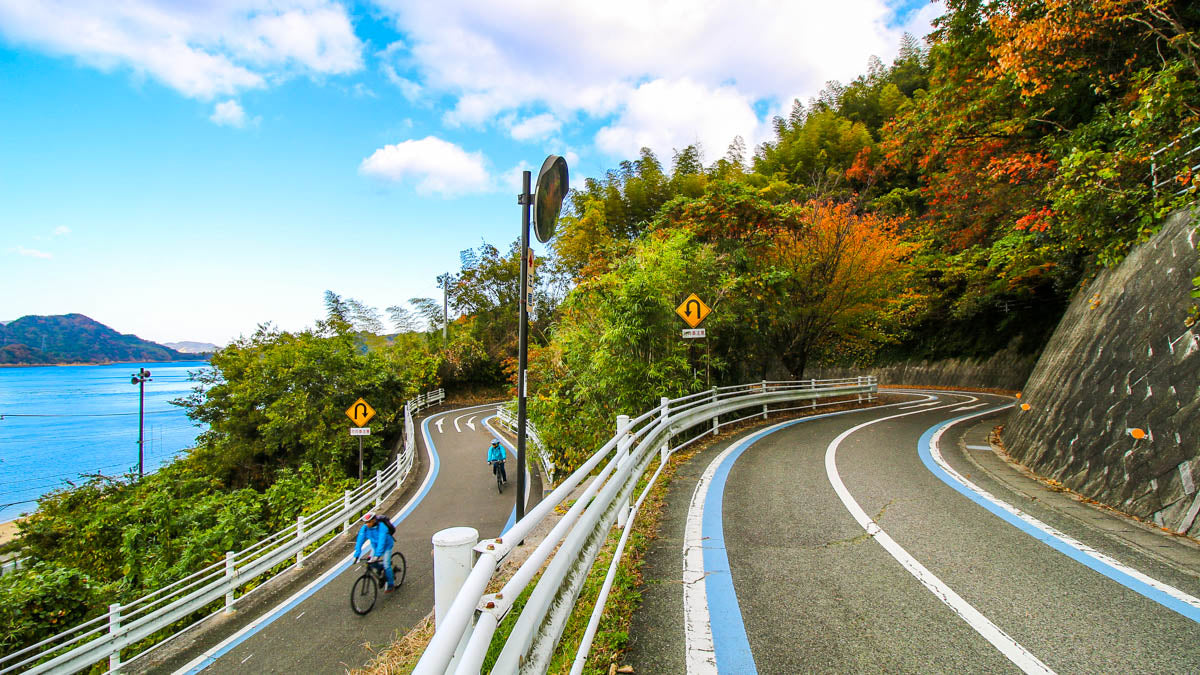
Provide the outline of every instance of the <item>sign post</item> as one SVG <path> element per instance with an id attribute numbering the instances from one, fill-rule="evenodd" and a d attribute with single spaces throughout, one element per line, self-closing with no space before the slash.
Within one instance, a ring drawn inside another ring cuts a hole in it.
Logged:
<path id="1" fill-rule="evenodd" d="M 525 455 L 527 432 L 527 410 L 526 405 L 527 383 L 527 354 L 528 306 L 531 301 L 529 282 L 531 253 L 529 249 L 530 215 L 532 206 L 534 231 L 539 241 L 546 244 L 553 236 L 562 203 L 568 189 L 569 180 L 567 163 L 561 156 L 549 155 L 545 160 L 539 172 L 535 193 L 531 193 L 531 171 L 522 171 L 522 192 L 518 196 L 518 203 L 522 206 L 521 235 L 521 261 L 519 299 L 518 410 L 517 437 L 517 475 L 515 516 L 518 521 L 525 516 Z"/>
<path id="2" fill-rule="evenodd" d="M 375 410 L 361 397 L 344 412 L 358 428 L 350 429 L 350 436 L 358 436 L 358 477 L 361 485 L 363 478 L 363 461 L 362 436 L 370 435 L 370 428 L 362 428 L 376 415 Z"/>

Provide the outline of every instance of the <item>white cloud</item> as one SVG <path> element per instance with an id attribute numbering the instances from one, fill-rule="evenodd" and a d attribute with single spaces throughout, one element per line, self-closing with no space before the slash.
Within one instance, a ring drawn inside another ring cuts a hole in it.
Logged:
<path id="1" fill-rule="evenodd" d="M 384 146 L 362 161 L 359 170 L 362 174 L 396 182 L 416 181 L 416 190 L 423 194 L 439 193 L 448 196 L 487 191 L 492 188 L 492 180 L 486 167 L 486 162 L 481 152 L 469 153 L 456 145 L 433 136 L 418 140 L 408 140 L 396 144 Z"/>
<path id="2" fill-rule="evenodd" d="M 527 118 L 518 123 L 513 124 L 510 129 L 510 135 L 516 140 L 521 141 L 538 140 L 546 138 L 559 130 L 563 123 L 552 114 L 545 113 Z"/>
<path id="3" fill-rule="evenodd" d="M 444 117 L 445 123 L 478 126 L 532 109 L 546 109 L 550 119 L 565 120 L 578 113 L 606 121 L 615 116 L 598 141 L 606 151 L 623 154 L 642 138 L 658 143 L 698 139 L 721 154 L 736 132 L 753 148 L 751 134 L 767 121 L 756 115 L 752 125 L 745 110 L 789 108 L 793 95 L 803 100 L 816 95 L 829 79 L 847 82 L 863 72 L 871 54 L 888 61 L 896 54 L 904 30 L 923 36 L 942 5 L 936 3 L 907 15 L 904 25 L 896 25 L 895 0 L 845 0 L 835 3 L 760 0 L 749 6 L 738 0 L 665 0 L 653 3 L 631 0 L 550 4 L 536 0 L 514 0 L 501 4 L 486 0 L 440 0 L 436 3 L 375 0 L 392 14 L 409 42 L 388 46 L 388 61 L 406 64 L 404 80 L 426 95 L 450 95 L 456 104 Z M 707 104 L 706 96 L 716 97 L 720 110 L 657 112 L 648 109 L 651 98 L 671 107 Z M 686 101 L 663 99 L 655 89 L 683 92 Z M 535 133 L 537 115 L 516 133 Z M 679 128 L 678 124 L 698 124 L 692 129 Z"/>
<path id="4" fill-rule="evenodd" d="M 188 97 L 206 100 L 265 85 L 296 73 L 322 75 L 351 73 L 361 68 L 361 44 L 354 33 L 344 6 L 330 0 L 230 0 L 208 3 L 179 2 L 172 0 L 132 0 L 114 3 L 74 2 L 67 0 L 0 0 L 0 35 L 17 44 L 31 45 L 49 53 L 76 57 L 85 64 L 107 71 L 123 66 L 158 81 Z"/>
<path id="5" fill-rule="evenodd" d="M 61 225 L 56 227 L 53 231 L 53 236 L 65 236 L 71 233 L 72 231 L 70 227 L 63 225 Z"/>
<path id="6" fill-rule="evenodd" d="M 34 249 L 29 249 L 22 246 L 18 246 L 11 250 L 13 250 L 20 255 L 26 257 L 42 259 L 52 259 L 53 255 L 50 253 Z"/>
<path id="7" fill-rule="evenodd" d="M 596 133 L 596 145 L 601 150 L 615 156 L 635 157 L 641 147 L 650 147 L 664 163 L 670 159 L 672 149 L 680 149 L 694 143 L 701 144 L 706 162 L 723 155 L 729 143 L 740 134 L 751 148 L 762 135 L 765 126 L 759 120 L 748 97 L 731 87 L 710 88 L 687 79 L 673 81 L 657 80 L 643 84 L 631 92 L 616 120 Z"/>
<path id="8" fill-rule="evenodd" d="M 238 102 L 233 100 L 229 100 L 215 104 L 213 112 L 209 119 L 217 125 L 241 128 L 245 126 L 246 120 L 245 112 Z"/>

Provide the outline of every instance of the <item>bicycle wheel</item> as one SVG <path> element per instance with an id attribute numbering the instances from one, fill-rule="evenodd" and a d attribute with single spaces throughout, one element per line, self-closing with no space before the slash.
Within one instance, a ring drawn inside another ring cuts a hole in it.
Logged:
<path id="1" fill-rule="evenodd" d="M 393 552 L 391 558 L 396 589 L 403 584 L 406 574 L 406 561 L 402 553 L 398 552 Z"/>
<path id="2" fill-rule="evenodd" d="M 497 482 L 498 492 L 502 494 L 503 490 L 503 483 L 500 471 L 495 472 Z"/>
<path id="3" fill-rule="evenodd" d="M 368 572 L 364 572 L 354 583 L 351 593 L 351 607 L 356 614 L 364 615 L 371 611 L 376 601 L 378 593 L 378 585 L 372 575 Z"/>

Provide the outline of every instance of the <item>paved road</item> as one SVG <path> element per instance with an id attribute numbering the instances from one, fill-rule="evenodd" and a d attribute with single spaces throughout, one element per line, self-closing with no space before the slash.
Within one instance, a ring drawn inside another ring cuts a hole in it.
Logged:
<path id="1" fill-rule="evenodd" d="M 189 663 L 181 672 L 228 673 L 344 673 L 347 668 L 365 665 L 374 653 L 405 632 L 430 612 L 433 605 L 432 552 L 431 537 L 443 528 L 466 525 L 477 528 L 482 539 L 499 535 L 511 523 L 514 507 L 516 460 L 509 458 L 510 487 L 499 495 L 486 460 L 486 447 L 493 436 L 483 421 L 495 414 L 495 403 L 433 414 L 419 425 L 419 452 L 423 452 L 428 439 L 432 452 L 425 455 L 423 467 L 430 480 L 427 491 L 413 490 L 410 513 L 389 512 L 396 524 L 396 549 L 404 553 L 408 562 L 407 579 L 394 594 L 382 595 L 373 612 L 365 616 L 354 615 L 349 606 L 350 587 L 361 571 L 343 558 L 352 552 L 352 538 L 324 579 L 318 579 L 305 597 L 286 600 L 267 614 L 274 619 L 232 644 L 207 648 L 217 658 Z M 533 485 L 531 493 L 540 496 L 540 485 Z"/>
<path id="2" fill-rule="evenodd" d="M 671 488 L 663 535 L 647 559 L 645 603 L 634 620 L 631 662 L 637 672 L 1114 672 L 1200 672 L 1200 552 L 1199 547 L 1074 501 L 1017 473 L 993 453 L 986 440 L 1000 413 L 965 419 L 934 436 L 946 421 L 991 410 L 1011 401 L 988 394 L 908 394 L 908 402 L 748 432 L 694 457 Z M 1075 548 L 1030 524 L 1037 522 L 1078 543 Z M 979 491 L 1013 507 L 1024 519 L 981 496 Z"/>

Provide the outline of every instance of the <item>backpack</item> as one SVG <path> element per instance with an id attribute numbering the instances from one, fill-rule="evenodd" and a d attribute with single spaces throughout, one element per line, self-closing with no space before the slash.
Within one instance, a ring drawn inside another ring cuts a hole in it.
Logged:
<path id="1" fill-rule="evenodd" d="M 391 523 L 390 519 L 385 517 L 381 520 L 386 526 L 388 530 L 390 535 L 394 537 L 396 530 L 395 526 Z"/>

